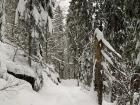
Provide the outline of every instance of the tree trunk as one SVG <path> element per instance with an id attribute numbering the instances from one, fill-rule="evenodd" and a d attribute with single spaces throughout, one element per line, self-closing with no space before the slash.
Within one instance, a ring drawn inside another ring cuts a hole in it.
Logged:
<path id="1" fill-rule="evenodd" d="M 31 14 L 32 8 L 32 0 L 30 0 L 30 9 L 29 7 L 30 13 L 30 30 L 29 35 L 28 46 L 29 44 L 28 51 L 29 54 L 28 61 L 29 66 L 31 66 L 31 62 L 32 50 L 32 39 L 31 30 L 32 26 L 31 28 L 32 22 L 32 12 Z"/>
<path id="2" fill-rule="evenodd" d="M 103 46 L 103 45 L 102 41 L 98 41 L 96 37 L 95 39 L 95 58 L 97 61 L 96 60 L 95 71 L 95 84 L 94 82 L 95 86 L 95 90 L 97 91 L 98 95 L 98 104 L 101 105 L 102 105 L 102 98 L 103 84 L 102 71 L 101 72 L 102 68 L 102 64 L 101 66 L 102 58 L 101 50 Z"/>
<path id="3" fill-rule="evenodd" d="M 28 62 L 29 66 L 31 66 L 31 62 L 32 50 L 31 44 L 32 40 L 32 37 L 30 33 L 29 36 L 29 41 L 28 45 L 29 45 L 28 51 L 29 53 Z"/>
<path id="4" fill-rule="evenodd" d="M 48 44 L 46 40 L 46 44 L 45 42 L 46 46 L 45 54 L 46 52 L 45 59 L 46 63 L 47 63 L 48 55 L 48 49 L 47 48 Z"/>
<path id="5" fill-rule="evenodd" d="M 2 41 L 2 37 L 1 33 L 2 21 L 0 24 L 0 41 Z"/>

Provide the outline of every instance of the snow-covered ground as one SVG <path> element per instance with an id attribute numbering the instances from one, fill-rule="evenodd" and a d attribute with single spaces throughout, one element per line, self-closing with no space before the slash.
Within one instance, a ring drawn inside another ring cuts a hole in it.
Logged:
<path id="1" fill-rule="evenodd" d="M 61 84 L 67 87 L 72 87 L 77 86 L 78 82 L 78 81 L 74 79 L 69 79 L 71 80 L 61 80 Z"/>
<path id="2" fill-rule="evenodd" d="M 15 49 L 15 48 L 11 46 L 0 42 L 0 75 L 1 77 L 1 74 L 5 74 L 5 78 L 0 78 L 0 105 L 98 105 L 96 96 L 97 96 L 95 92 L 87 91 L 81 88 L 82 87 L 77 87 L 77 81 L 75 80 L 62 80 L 62 83 L 58 85 L 54 84 L 54 82 L 48 77 L 47 76 L 45 72 L 44 72 L 43 76 L 44 80 L 44 84 L 42 89 L 38 92 L 33 91 L 33 90 L 30 84 L 27 82 L 23 80 L 20 80 L 6 73 L 7 69 L 8 69 L 13 72 L 24 74 L 28 74 L 29 75 L 34 76 L 33 73 L 34 70 L 27 65 L 27 61 L 25 57 L 23 57 L 23 54 L 21 50 L 17 52 L 17 54 L 15 58 L 15 62 L 12 61 L 14 55 Z M 110 104 L 103 102 L 103 105 L 113 105 L 111 104 Z M 54 67 L 49 67 L 52 68 Z"/>
<path id="3" fill-rule="evenodd" d="M 30 84 L 23 85 L 17 86 L 19 87 L 10 88 L 6 90 L 2 91 L 0 91 L 0 105 L 97 105 L 97 101 L 96 96 L 92 97 L 91 96 L 88 92 L 84 90 L 79 87 L 78 87 L 73 84 L 73 86 L 70 86 L 71 83 L 74 83 L 70 80 L 67 80 L 67 83 L 66 81 L 59 85 L 55 85 L 49 78 L 45 77 L 45 79 L 44 77 L 45 83 L 43 87 L 40 91 L 39 93 L 33 91 L 29 85 Z M 104 104 L 102 105 L 113 105 L 104 102 Z"/>
<path id="4" fill-rule="evenodd" d="M 96 103 L 96 99 L 94 99 L 87 93 L 83 91 L 78 87 L 75 86 L 71 87 L 66 86 L 59 84 L 61 85 L 55 85 L 49 78 L 45 78 L 45 82 L 44 86 L 40 92 L 38 93 L 34 92 L 28 85 L 22 85 L 17 87 L 11 88 L 7 89 L 9 90 L 0 91 L 0 105 L 97 105 Z"/>

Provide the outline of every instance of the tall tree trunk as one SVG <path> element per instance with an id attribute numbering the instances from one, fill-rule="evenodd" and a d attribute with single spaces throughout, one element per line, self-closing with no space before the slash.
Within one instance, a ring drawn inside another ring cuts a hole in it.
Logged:
<path id="1" fill-rule="evenodd" d="M 48 58 L 48 46 L 47 48 L 48 44 L 46 40 L 45 45 L 46 45 L 45 54 L 45 60 L 47 64 Z M 46 39 L 47 39 L 47 38 L 46 37 Z"/>
<path id="2" fill-rule="evenodd" d="M 0 41 L 2 41 L 1 29 L 2 27 L 2 21 L 0 24 Z"/>
<path id="3" fill-rule="evenodd" d="M 102 71 L 101 72 L 102 68 L 102 64 L 101 66 L 102 58 L 101 50 L 103 46 L 103 45 L 102 41 L 98 41 L 96 37 L 95 39 L 95 48 L 96 46 L 95 51 L 95 58 L 97 61 L 95 67 L 95 84 L 94 82 L 95 86 L 95 90 L 97 91 L 98 95 L 98 101 L 99 105 L 102 105 L 102 98 L 103 84 Z"/>
<path id="4" fill-rule="evenodd" d="M 32 23 L 32 11 L 31 13 L 32 9 L 32 0 L 30 0 L 30 8 L 29 6 L 30 14 L 30 21 L 29 19 L 30 23 L 30 30 L 29 34 L 28 47 L 29 45 L 28 49 L 29 57 L 28 58 L 28 62 L 29 66 L 31 66 L 31 62 L 32 50 L 32 37 L 31 32 L 32 28 L 31 30 L 32 26 L 31 27 Z"/>
<path id="5" fill-rule="evenodd" d="M 31 59 L 32 53 L 32 49 L 31 45 L 32 39 L 31 32 L 29 35 L 29 40 L 28 44 L 29 46 L 28 50 L 29 54 L 28 61 L 29 66 L 31 66 Z"/>
<path id="6" fill-rule="evenodd" d="M 75 56 L 74 61 L 74 69 L 73 74 L 73 78 L 76 79 L 76 73 L 77 69 L 76 71 L 77 67 L 76 65 L 78 64 L 76 58 L 77 54 L 77 50 L 75 50 L 74 53 L 74 58 Z"/>

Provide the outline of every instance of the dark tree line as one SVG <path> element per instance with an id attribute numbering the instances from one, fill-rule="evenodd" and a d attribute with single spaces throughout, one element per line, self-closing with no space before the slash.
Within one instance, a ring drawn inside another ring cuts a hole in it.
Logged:
<path id="1" fill-rule="evenodd" d="M 101 80 L 108 84 L 108 87 L 103 84 L 105 89 L 104 93 L 110 95 L 111 99 L 111 102 L 117 101 L 118 105 L 126 105 L 126 103 L 130 103 L 130 105 L 138 105 L 139 99 L 134 100 L 135 94 L 136 92 L 138 95 L 140 86 L 138 85 L 139 79 L 139 73 L 136 73 L 136 71 L 139 71 L 140 65 L 139 61 L 140 47 L 140 17 L 139 19 L 140 11 L 140 0 L 118 0 L 120 1 L 112 0 L 73 0 L 70 2 L 70 6 L 67 17 L 67 29 L 69 48 L 70 60 L 68 61 L 73 63 L 70 65 L 76 73 L 76 78 L 80 79 L 81 83 L 84 84 L 84 87 L 90 87 L 92 82 L 93 77 L 92 76 L 93 62 L 96 58 L 93 56 L 100 53 L 96 51 L 96 47 L 99 50 L 96 43 L 95 45 L 91 44 L 95 41 L 95 37 L 93 34 L 95 29 L 98 28 L 103 32 L 104 36 L 110 43 L 113 47 L 122 57 L 121 59 L 113 55 L 107 48 L 103 47 L 103 49 L 112 60 L 113 64 L 112 66 L 107 60 L 102 57 L 101 58 L 102 54 L 100 54 L 101 59 L 102 58 L 101 62 L 106 64 L 106 66 L 100 65 L 100 67 L 95 66 L 95 69 L 103 70 L 101 76 L 102 74 L 103 79 Z M 96 78 L 97 82 L 100 82 L 99 78 Z M 110 80 L 110 78 L 115 78 L 114 80 Z M 96 80 L 95 82 L 95 89 L 96 87 Z M 108 68 L 106 73 L 106 67 Z M 98 102 L 101 104 L 101 100 Z M 109 93 L 106 91 L 110 91 Z M 93 40 L 93 42 L 90 41 Z"/>

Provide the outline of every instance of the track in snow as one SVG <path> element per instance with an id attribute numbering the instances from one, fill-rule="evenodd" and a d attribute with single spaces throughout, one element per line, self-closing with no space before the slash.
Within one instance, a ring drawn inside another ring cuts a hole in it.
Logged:
<path id="1" fill-rule="evenodd" d="M 55 85 L 51 80 L 47 79 L 44 80 L 46 80 L 44 85 L 41 91 L 38 93 L 32 90 L 31 86 L 28 84 L 23 84 L 23 86 L 19 86 L 19 87 L 12 88 L 6 91 L 0 91 L 0 105 L 97 105 L 97 101 L 96 96 L 92 91 L 93 95 L 92 96 L 88 93 L 92 93 L 81 89 L 81 88 L 71 84 L 68 83 L 71 81 L 65 81 L 66 84 Z M 105 105 L 113 105 L 111 104 L 102 104 Z"/>
<path id="2" fill-rule="evenodd" d="M 80 87 L 72 86 L 73 87 L 66 86 L 59 84 L 61 85 L 55 86 L 44 86 L 44 88 L 40 91 L 40 95 L 44 97 L 49 104 L 47 105 L 97 105 L 95 101 L 97 99 L 92 99 L 92 97 L 87 93 L 81 90 Z"/>

